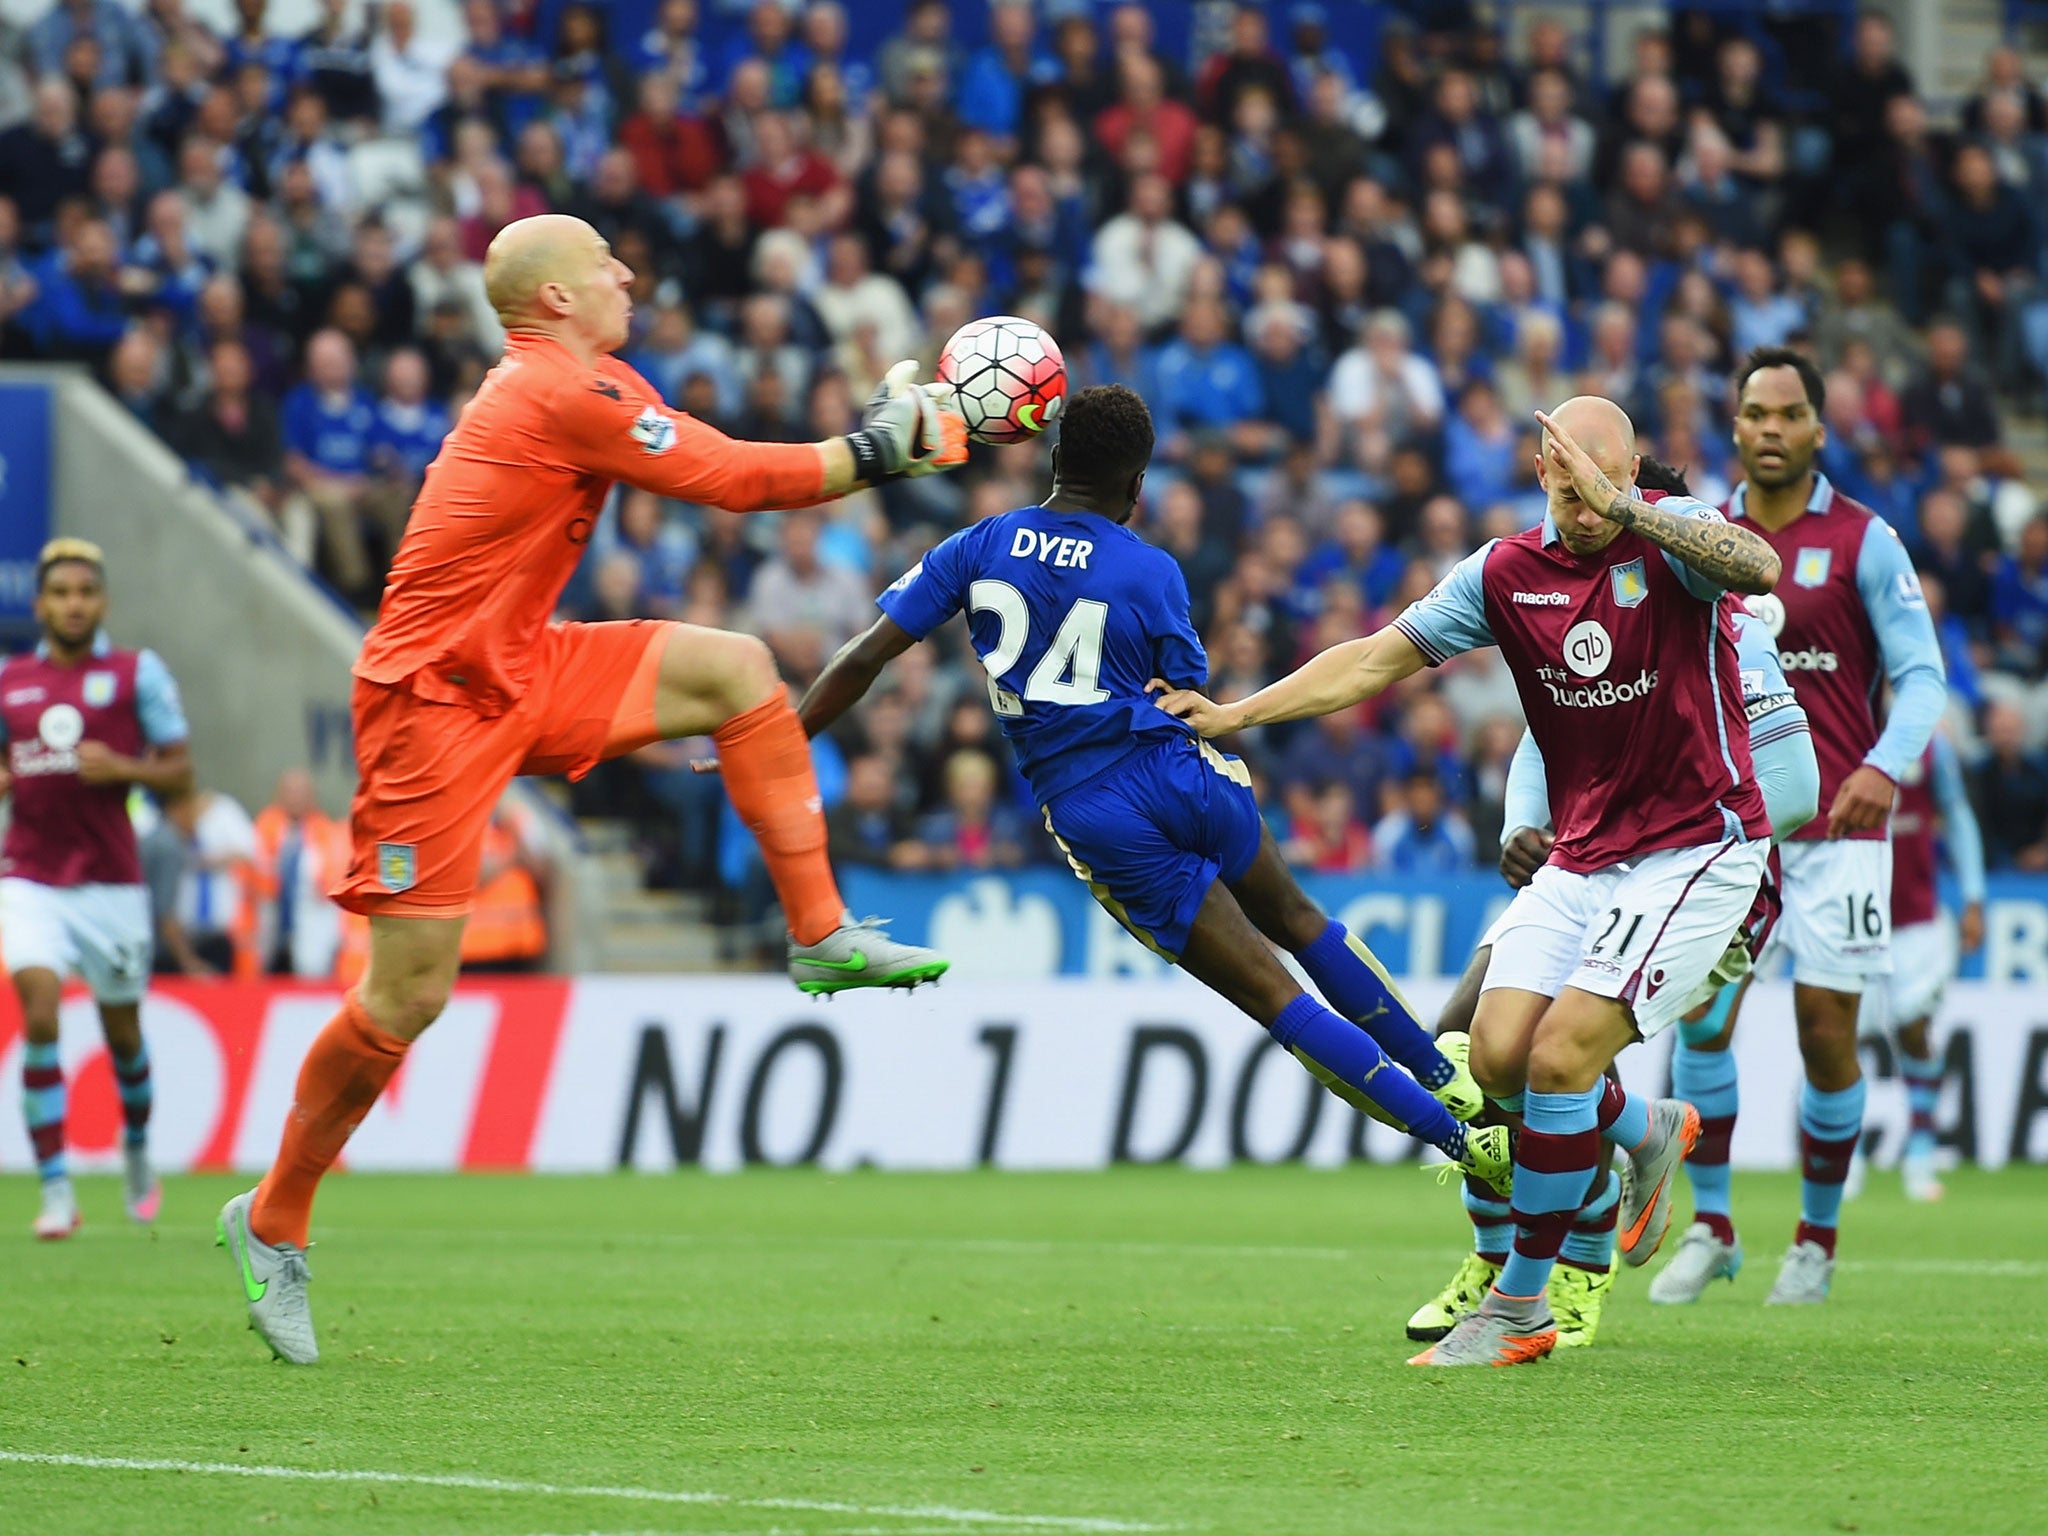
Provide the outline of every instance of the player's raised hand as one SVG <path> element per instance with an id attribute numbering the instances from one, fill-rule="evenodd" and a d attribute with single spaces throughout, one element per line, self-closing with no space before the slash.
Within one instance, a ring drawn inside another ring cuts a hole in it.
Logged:
<path id="1" fill-rule="evenodd" d="M 937 383 L 921 386 L 916 383 L 918 363 L 906 359 L 890 368 L 863 411 L 862 429 L 876 449 L 882 474 L 920 476 L 956 467 L 967 459 L 967 423 L 954 406 L 952 386 Z"/>
<path id="2" fill-rule="evenodd" d="M 1538 410 L 1534 413 L 1547 435 L 1545 450 L 1552 473 L 1562 475 L 1570 481 L 1582 501 L 1604 515 L 1620 493 L 1596 461 L 1546 411 Z"/>
<path id="3" fill-rule="evenodd" d="M 1836 839 L 1858 832 L 1875 830 L 1882 827 L 1894 807 L 1897 785 L 1880 770 L 1865 763 L 1852 772 L 1843 782 L 1829 811 L 1828 838 Z"/>
<path id="4" fill-rule="evenodd" d="M 1503 846 L 1499 862 L 1500 872 L 1511 887 L 1518 889 L 1529 885 L 1545 862 L 1555 840 L 1553 834 L 1540 828 L 1522 827 L 1512 832 Z"/>
<path id="5" fill-rule="evenodd" d="M 1163 689 L 1155 701 L 1158 707 L 1172 715 L 1187 722 L 1201 737 L 1208 738 L 1231 734 L 1241 727 L 1233 707 L 1215 703 L 1197 690 L 1168 688 L 1162 681 L 1155 680 L 1149 691 Z"/>

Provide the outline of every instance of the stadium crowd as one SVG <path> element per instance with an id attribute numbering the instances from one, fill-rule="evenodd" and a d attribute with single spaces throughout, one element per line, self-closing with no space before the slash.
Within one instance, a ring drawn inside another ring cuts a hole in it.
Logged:
<path id="1" fill-rule="evenodd" d="M 62 0 L 24 33 L 0 33 L 0 356 L 81 359 L 206 478 L 255 498 L 295 555 L 367 610 L 425 465 L 502 344 L 478 261 L 505 222 L 551 208 L 588 218 L 638 275 L 631 361 L 673 402 L 742 437 L 794 441 L 845 432 L 882 371 L 988 312 L 1031 316 L 1062 340 L 1074 387 L 1119 380 L 1151 402 L 1160 439 L 1140 526 L 1183 564 L 1221 698 L 1254 689 L 1316 650 L 1375 628 L 1484 539 L 1541 517 L 1531 410 L 1583 390 L 1621 401 L 1653 451 L 1717 501 L 1732 485 L 1727 374 L 1752 346 L 1809 347 L 1827 374 L 1828 477 L 1887 518 L 1912 550 L 1937 617 L 1994 867 L 2048 868 L 2048 532 L 2000 414 L 2037 408 L 2048 373 L 2048 102 L 2002 49 L 1952 128 L 1936 126 L 1882 16 L 1833 10 L 1676 11 L 1597 80 L 1574 33 L 1538 15 L 1509 38 L 1450 1 L 1391 5 L 773 0 L 465 0 L 460 44 L 424 38 L 409 0 L 363 12 L 331 0 L 306 36 L 278 36 L 256 0 L 218 37 L 173 1 Z M 747 520 L 628 492 L 605 513 L 563 606 L 577 618 L 664 616 L 763 633 L 798 688 L 873 615 L 872 595 L 954 527 L 1043 496 L 1049 456 L 1034 443 L 977 452 L 968 473 L 895 483 L 813 512 Z M 1506 670 L 1482 651 L 1360 711 L 1242 742 L 1289 858 L 1312 870 L 1452 870 L 1491 862 L 1520 711 Z M 903 869 L 983 868 L 1056 858 L 996 733 L 960 626 L 902 660 L 883 689 L 817 752 L 837 858 Z M 741 917 L 766 902 L 766 880 L 697 743 L 670 743 L 603 769 L 573 790 L 579 810 L 635 818 L 655 880 L 721 889 Z"/>

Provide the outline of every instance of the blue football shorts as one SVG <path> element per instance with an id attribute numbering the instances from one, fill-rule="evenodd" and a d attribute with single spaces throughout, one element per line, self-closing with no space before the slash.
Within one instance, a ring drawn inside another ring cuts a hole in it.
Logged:
<path id="1" fill-rule="evenodd" d="M 1065 792 L 1044 808 L 1045 822 L 1077 876 L 1087 884 L 1098 902 L 1140 941 L 1169 960 L 1177 959 L 1207 891 L 1220 876 L 1227 884 L 1243 877 L 1259 850 L 1262 824 L 1246 765 L 1203 741 L 1174 737 L 1129 757 L 1098 778 Z"/>

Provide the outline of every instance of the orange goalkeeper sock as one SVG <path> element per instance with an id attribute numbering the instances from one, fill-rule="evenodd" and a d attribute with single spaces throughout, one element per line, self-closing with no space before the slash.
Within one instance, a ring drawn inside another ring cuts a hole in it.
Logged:
<path id="1" fill-rule="evenodd" d="M 375 1026 L 353 988 L 344 995 L 342 1010 L 320 1031 L 302 1064 L 277 1157 L 258 1189 L 250 1214 L 250 1228 L 262 1241 L 306 1248 L 312 1204 L 319 1182 L 405 1058 L 409 1044 Z"/>
<path id="2" fill-rule="evenodd" d="M 808 739 L 785 694 L 779 688 L 771 698 L 725 722 L 714 734 L 726 789 L 740 818 L 757 839 L 793 937 L 801 944 L 816 943 L 841 926 L 845 908 L 826 854 L 827 838 Z"/>

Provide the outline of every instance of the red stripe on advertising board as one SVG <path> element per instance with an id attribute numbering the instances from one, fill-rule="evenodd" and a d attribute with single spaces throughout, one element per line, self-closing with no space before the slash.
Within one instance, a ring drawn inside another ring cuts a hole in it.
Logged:
<path id="1" fill-rule="evenodd" d="M 463 992 L 489 992 L 498 999 L 498 1017 L 460 1164 L 467 1169 L 528 1169 L 546 1091 L 552 1079 L 572 983 L 560 978 L 537 977 L 462 984 Z"/>

